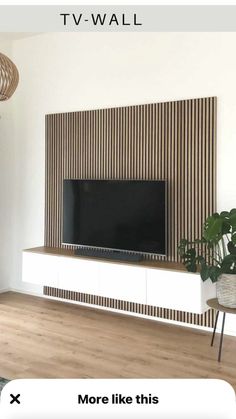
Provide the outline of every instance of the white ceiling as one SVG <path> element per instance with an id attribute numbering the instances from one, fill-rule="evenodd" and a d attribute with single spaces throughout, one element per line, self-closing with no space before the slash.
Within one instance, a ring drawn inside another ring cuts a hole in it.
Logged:
<path id="1" fill-rule="evenodd" d="M 34 36 L 40 34 L 37 32 L 32 32 L 34 33 L 28 32 L 3 32 L 1 33 L 0 31 L 0 42 L 7 41 L 12 41 L 20 39 Z"/>

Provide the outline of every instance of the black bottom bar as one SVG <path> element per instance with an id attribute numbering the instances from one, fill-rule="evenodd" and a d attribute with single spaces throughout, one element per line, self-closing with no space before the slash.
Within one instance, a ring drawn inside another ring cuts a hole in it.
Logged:
<path id="1" fill-rule="evenodd" d="M 109 250 L 105 250 L 86 248 L 77 248 L 79 249 L 75 249 L 75 255 L 81 256 L 85 256 L 97 258 L 115 260 L 124 261 L 128 261 L 137 262 L 142 260 L 142 255 L 140 254 L 121 252 L 123 251 Z"/>

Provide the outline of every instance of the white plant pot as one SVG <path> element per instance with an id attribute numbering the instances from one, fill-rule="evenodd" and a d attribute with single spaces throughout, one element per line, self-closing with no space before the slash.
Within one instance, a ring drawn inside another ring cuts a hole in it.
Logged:
<path id="1" fill-rule="evenodd" d="M 216 290 L 217 296 L 219 303 L 223 306 L 232 308 L 236 308 L 236 274 L 222 274 L 218 279 L 218 280 L 216 284 Z"/>

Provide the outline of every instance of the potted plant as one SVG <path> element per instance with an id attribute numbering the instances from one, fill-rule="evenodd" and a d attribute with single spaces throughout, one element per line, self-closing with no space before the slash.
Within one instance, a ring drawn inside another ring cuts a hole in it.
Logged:
<path id="1" fill-rule="evenodd" d="M 216 282 L 217 297 L 220 304 L 227 307 L 236 308 L 236 207 L 230 211 L 224 211 L 220 213 L 215 213 L 207 218 L 204 224 L 203 229 L 202 237 L 193 241 L 182 239 L 178 247 L 178 250 L 182 260 L 188 271 L 195 272 L 199 271 L 202 279 L 204 281 L 210 278 L 212 282 Z"/>

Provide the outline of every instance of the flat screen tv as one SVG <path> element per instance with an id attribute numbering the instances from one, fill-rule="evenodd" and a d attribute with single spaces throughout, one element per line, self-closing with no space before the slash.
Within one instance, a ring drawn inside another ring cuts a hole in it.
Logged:
<path id="1" fill-rule="evenodd" d="M 119 180 L 88 180 L 66 179 L 63 185 L 63 244 L 99 248 L 163 255 L 166 255 L 166 189 L 165 181 Z"/>

